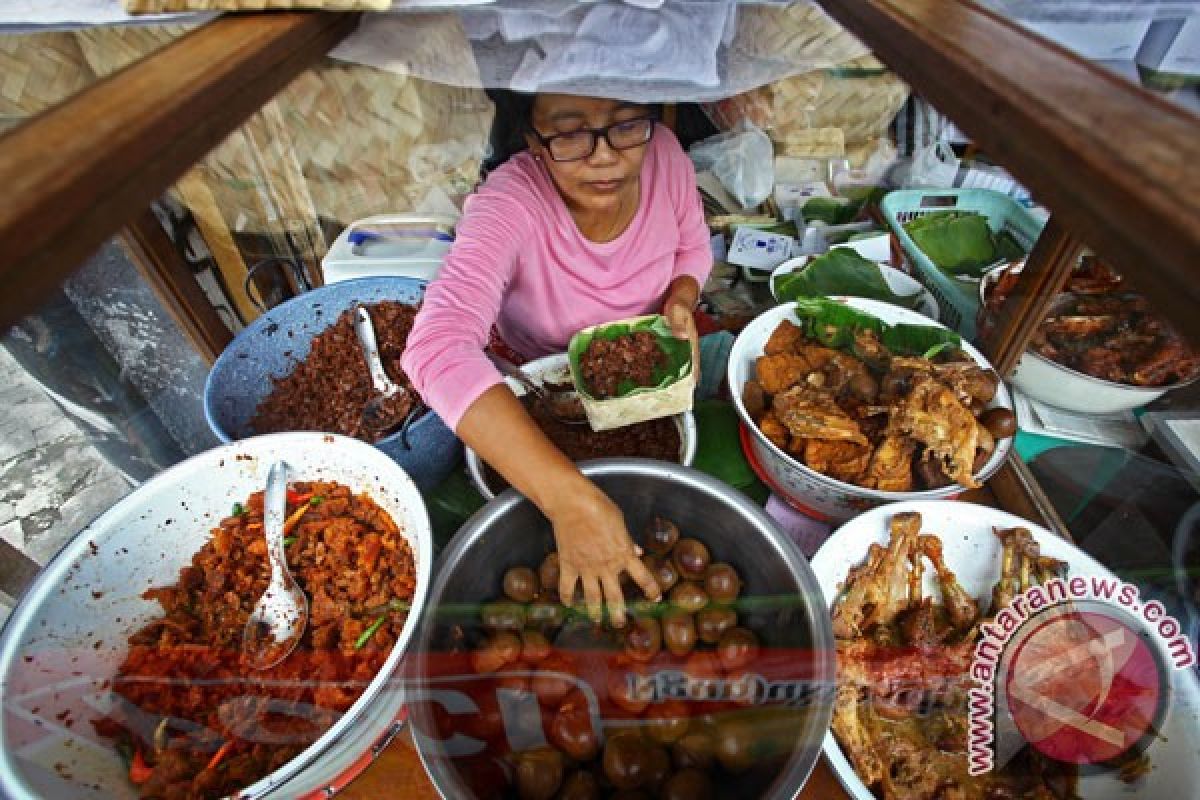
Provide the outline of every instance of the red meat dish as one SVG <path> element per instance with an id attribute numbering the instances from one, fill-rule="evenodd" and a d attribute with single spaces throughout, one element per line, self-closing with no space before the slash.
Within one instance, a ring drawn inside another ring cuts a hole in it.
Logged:
<path id="1" fill-rule="evenodd" d="M 296 650 L 276 666 L 259 671 L 241 663 L 241 641 L 246 620 L 268 583 L 269 568 L 265 552 L 262 492 L 253 493 L 235 515 L 223 519 L 173 585 L 148 590 L 144 596 L 161 604 L 162 612 L 129 638 L 129 651 L 112 682 L 114 712 L 94 724 L 99 734 L 116 740 L 118 749 L 133 759 L 130 775 L 141 798 L 184 800 L 224 797 L 266 776 L 309 746 L 351 706 L 377 674 L 401 634 L 416 585 L 414 558 L 407 541 L 388 514 L 371 500 L 333 482 L 297 482 L 289 490 L 287 556 L 291 572 L 310 600 L 310 621 Z"/>

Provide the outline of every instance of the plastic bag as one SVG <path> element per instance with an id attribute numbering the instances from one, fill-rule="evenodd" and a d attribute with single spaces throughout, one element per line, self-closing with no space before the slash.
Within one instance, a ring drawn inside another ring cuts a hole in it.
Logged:
<path id="1" fill-rule="evenodd" d="M 772 143 L 764 132 L 751 123 L 743 121 L 736 130 L 711 137 L 694 144 L 688 152 L 698 172 L 710 169 L 722 184 L 744 208 L 751 208 L 760 204 L 771 194 L 774 183 L 774 153 Z"/>

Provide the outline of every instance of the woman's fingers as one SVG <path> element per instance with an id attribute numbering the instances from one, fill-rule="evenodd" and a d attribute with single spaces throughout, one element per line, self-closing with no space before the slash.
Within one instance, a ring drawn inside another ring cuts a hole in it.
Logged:
<path id="1" fill-rule="evenodd" d="M 626 609 L 623 595 L 617 573 L 609 571 L 600 575 L 605 598 L 607 602 L 610 623 L 615 627 L 620 628 L 624 626 Z"/>
<path id="2" fill-rule="evenodd" d="M 570 607 L 574 606 L 575 585 L 579 579 L 579 575 L 572 561 L 562 558 L 560 552 L 560 577 L 558 586 L 560 602 L 565 606 Z"/>
<path id="3" fill-rule="evenodd" d="M 625 569 L 641 589 L 646 597 L 651 600 L 657 602 L 661 599 L 661 590 L 657 581 L 639 558 L 629 558 L 625 565 Z"/>
<path id="4" fill-rule="evenodd" d="M 582 579 L 585 603 L 588 615 L 594 622 L 599 623 L 603 620 L 602 594 L 599 578 L 594 574 L 585 574 Z"/>

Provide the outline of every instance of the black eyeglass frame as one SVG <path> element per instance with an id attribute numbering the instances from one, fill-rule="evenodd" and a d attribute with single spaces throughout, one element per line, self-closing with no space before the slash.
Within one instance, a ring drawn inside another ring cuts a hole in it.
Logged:
<path id="1" fill-rule="evenodd" d="M 584 127 L 571 131 L 544 136 L 531 125 L 527 126 L 529 132 L 542 146 L 553 161 L 560 163 L 571 162 L 585 159 L 594 154 L 599 138 L 603 137 L 608 146 L 615 151 L 631 150 L 645 145 L 650 142 L 659 121 L 655 114 L 645 114 L 597 128 Z M 580 134 L 587 133 L 591 135 L 591 146 L 584 154 L 570 158 L 558 158 L 554 155 L 551 144 L 554 140 Z M 619 147 L 615 145 L 610 137 L 610 133 L 614 128 L 631 123 L 645 121 L 650 123 L 645 139 L 638 143 Z"/>

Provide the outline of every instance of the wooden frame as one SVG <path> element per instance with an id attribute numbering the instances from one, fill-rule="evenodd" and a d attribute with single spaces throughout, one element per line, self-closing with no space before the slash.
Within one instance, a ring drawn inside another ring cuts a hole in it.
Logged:
<path id="1" fill-rule="evenodd" d="M 225 16 L 185 36 L 0 137 L 0 279 L 8 290 L 0 295 L 0 328 L 6 328 L 31 310 L 123 225 L 137 217 L 191 166 L 300 73 L 321 58 L 357 25 L 357 15 L 307 12 Z"/>
<path id="2" fill-rule="evenodd" d="M 824 8 L 957 123 L 1055 212 L 1014 294 L 1025 298 L 1006 311 L 1000 331 L 988 348 L 1006 370 L 1023 349 L 1050 294 L 1061 286 L 1082 241 L 1116 263 L 1180 328 L 1200 340 L 1200 283 L 1192 280 L 1200 244 L 1200 142 L 1198 118 L 1036 36 L 970 0 L 821 0 Z M 144 255 L 163 251 L 143 218 L 147 205 L 239 124 L 353 29 L 357 15 L 310 13 L 229 15 L 197 30 L 0 138 L 0 275 L 10 289 L 0 297 L 0 325 L 8 325 L 33 308 L 107 238 L 133 221 L 132 240 Z M 148 257 L 159 290 L 195 322 L 199 299 L 168 259 Z M 1000 500 L 1054 523 L 1035 486 L 1016 467 L 1005 472 Z M 221 347 L 223 336 L 209 321 L 186 327 L 207 354 Z"/>

